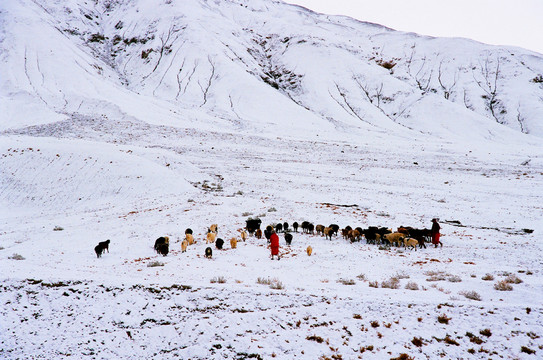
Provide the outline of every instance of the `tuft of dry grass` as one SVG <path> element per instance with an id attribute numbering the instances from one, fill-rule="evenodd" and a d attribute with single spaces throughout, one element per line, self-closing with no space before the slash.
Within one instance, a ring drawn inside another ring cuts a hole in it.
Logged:
<path id="1" fill-rule="evenodd" d="M 374 328 L 376 328 L 380 326 L 379 322 L 375 320 L 373 321 L 371 321 L 370 325 Z"/>
<path id="2" fill-rule="evenodd" d="M 488 273 L 486 274 L 482 277 L 482 280 L 486 281 L 490 281 L 494 280 L 494 276 L 491 274 Z"/>
<path id="3" fill-rule="evenodd" d="M 486 329 L 480 331 L 480 334 L 484 336 L 489 337 L 493 334 L 492 333 L 490 329 L 486 328 Z"/>
<path id="4" fill-rule="evenodd" d="M 364 281 L 368 280 L 367 279 L 365 274 L 360 274 L 356 276 L 359 280 Z"/>
<path id="5" fill-rule="evenodd" d="M 285 288 L 282 282 L 277 279 L 274 279 L 270 285 L 270 288 L 276 290 L 281 290 Z"/>
<path id="6" fill-rule="evenodd" d="M 378 282 L 376 281 L 370 281 L 369 283 L 369 287 L 378 288 L 379 286 Z"/>
<path id="7" fill-rule="evenodd" d="M 462 295 L 468 299 L 472 300 L 481 301 L 481 296 L 475 291 L 462 291 L 458 293 L 461 295 Z"/>
<path id="8" fill-rule="evenodd" d="M 446 279 L 450 282 L 456 283 L 457 282 L 462 282 L 462 281 L 461 277 L 456 275 L 453 275 L 447 278 L 449 279 Z"/>
<path id="9" fill-rule="evenodd" d="M 448 324 L 451 319 L 452 318 L 447 317 L 446 313 L 441 315 L 437 317 L 439 318 L 437 318 L 439 323 L 444 324 Z"/>
<path id="10" fill-rule="evenodd" d="M 536 352 L 536 351 L 529 348 L 525 346 L 521 346 L 521 352 L 529 354 L 535 354 Z"/>
<path id="11" fill-rule="evenodd" d="M 400 283 L 399 279 L 395 277 L 392 277 L 388 280 L 384 280 L 386 281 L 381 282 L 381 287 L 384 288 L 395 289 L 399 289 L 400 287 Z"/>
<path id="12" fill-rule="evenodd" d="M 508 283 L 504 280 L 500 281 L 498 281 L 498 282 L 494 284 L 494 289 L 500 291 L 512 291 L 513 289 L 513 287 Z"/>
<path id="13" fill-rule="evenodd" d="M 8 257 L 8 259 L 17 260 L 25 260 L 25 259 L 22 255 L 15 253 L 13 255 Z"/>
<path id="14" fill-rule="evenodd" d="M 446 343 L 450 345 L 460 346 L 458 345 L 460 345 L 457 341 L 453 339 L 447 334 L 445 338 L 442 340 Z"/>
<path id="15" fill-rule="evenodd" d="M 338 278 L 337 282 L 342 284 L 345 285 L 355 285 L 356 283 L 356 281 L 352 279 L 341 279 L 343 278 L 339 279 Z"/>
<path id="16" fill-rule="evenodd" d="M 411 281 L 406 284 L 405 289 L 412 290 L 419 290 L 419 287 L 417 283 Z"/>
<path id="17" fill-rule="evenodd" d="M 218 283 L 222 284 L 227 282 L 225 278 L 223 276 L 219 276 L 217 277 L 213 277 L 210 281 L 210 283 Z"/>
<path id="18" fill-rule="evenodd" d="M 312 341 L 316 341 L 318 343 L 323 343 L 324 341 L 324 339 L 322 337 L 314 335 L 310 335 L 312 336 L 307 336 L 306 339 Z"/>
<path id="19" fill-rule="evenodd" d="M 164 266 L 164 263 L 158 261 L 154 261 L 149 263 L 148 262 L 147 267 L 155 267 Z"/>
<path id="20" fill-rule="evenodd" d="M 420 338 L 414 337 L 411 342 L 412 342 L 412 344 L 418 347 L 422 347 L 423 346 L 423 342 L 422 338 Z"/>
<path id="21" fill-rule="evenodd" d="M 510 284 L 519 284 L 523 282 L 520 278 L 513 274 L 508 276 L 507 276 L 505 280 L 504 281 Z"/>

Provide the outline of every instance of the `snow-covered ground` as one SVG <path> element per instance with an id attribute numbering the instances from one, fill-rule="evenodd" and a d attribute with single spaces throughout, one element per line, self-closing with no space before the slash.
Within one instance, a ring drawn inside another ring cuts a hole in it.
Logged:
<path id="1" fill-rule="evenodd" d="M 152 8 L 147 1 L 115 2 L 115 11 L 98 11 L 104 6 L 55 1 L 43 8 L 28 0 L 19 0 L 5 6 L 1 26 L 5 64 L 0 66 L 2 77 L 0 159 L 0 359 L 129 358 L 233 359 L 477 358 L 534 359 L 543 355 L 543 244 L 543 148 L 541 144 L 541 85 L 528 81 L 543 70 L 541 56 L 518 49 L 500 49 L 459 39 L 427 39 L 348 19 L 319 15 L 274 1 L 202 2 L 167 2 Z M 239 235 L 248 218 L 260 217 L 262 225 L 310 221 L 315 224 L 347 226 L 430 227 L 432 217 L 441 219 L 443 247 L 412 250 L 346 241 L 339 235 L 330 241 L 318 235 L 295 233 L 291 247 L 281 238 L 281 261 L 271 260 L 266 241 L 250 237 L 232 250 L 228 240 Z M 122 38 L 143 37 L 142 26 L 171 48 L 160 55 L 168 60 L 141 63 L 141 51 L 157 45 L 140 43 L 115 61 L 78 40 L 93 33 L 126 31 Z M 462 68 L 482 52 L 510 53 L 500 63 L 500 124 L 485 107 L 476 83 L 486 63 L 474 61 L 473 72 Z M 421 51 L 429 47 L 454 56 L 442 62 L 434 55 L 435 74 L 446 65 L 463 70 L 446 72 L 459 83 L 448 100 L 440 93 L 417 91 L 417 81 L 430 74 Z M 378 51 L 384 58 L 416 38 L 417 71 L 399 58 L 395 74 L 370 61 L 376 40 L 388 46 Z M 167 22 L 144 22 L 138 17 L 166 18 L 176 10 L 186 16 L 173 19 L 187 28 L 176 44 L 159 35 Z M 212 260 L 204 257 L 206 229 L 216 222 L 226 249 L 214 249 Z M 159 236 L 170 237 L 170 253 L 165 257 L 156 254 L 152 245 Z M 271 78 L 260 77 L 272 67 L 294 84 L 270 86 Z M 182 254 L 181 243 L 186 228 L 192 228 L 197 242 Z M 97 259 L 93 247 L 110 238 L 110 250 Z M 380 84 L 392 97 L 376 107 Z M 510 291 L 496 291 L 495 286 L 505 280 L 512 282 Z M 523 67 L 511 66 L 511 56 L 522 57 Z M 285 46 L 285 35 L 296 39 L 298 45 Z M 197 42 L 212 33 L 214 42 Z M 396 277 L 398 289 L 385 287 Z M 286 70 L 304 75 L 296 81 Z M 34 28 L 34 37 L 20 29 Z M 275 34 L 282 26 L 290 33 Z M 375 96 L 363 95 L 364 86 Z"/>

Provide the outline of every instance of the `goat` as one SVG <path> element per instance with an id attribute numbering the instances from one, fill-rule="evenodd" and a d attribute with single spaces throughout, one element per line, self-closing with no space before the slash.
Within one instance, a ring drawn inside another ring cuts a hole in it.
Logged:
<path id="1" fill-rule="evenodd" d="M 285 232 L 289 231 L 289 224 L 286 222 L 284 222 L 283 225 L 283 231 Z"/>
<path id="2" fill-rule="evenodd" d="M 245 231 L 241 231 L 240 235 L 241 239 L 241 240 L 245 242 L 247 238 L 247 233 Z"/>
<path id="3" fill-rule="evenodd" d="M 188 243 L 188 245 L 193 245 L 194 243 L 194 238 L 192 234 L 186 234 L 185 236 L 186 240 Z"/>
<path id="4" fill-rule="evenodd" d="M 102 254 L 106 249 L 109 254 L 109 245 L 110 241 L 109 239 L 103 242 L 99 242 L 99 243 L 94 249 L 96 254 L 98 258 L 100 258 Z"/>
<path id="5" fill-rule="evenodd" d="M 181 242 L 181 251 L 182 253 L 186 252 L 188 245 L 189 244 L 187 240 L 186 239 Z"/>
<path id="6" fill-rule="evenodd" d="M 382 239 L 386 239 L 390 244 L 391 246 L 394 242 L 395 243 L 399 246 L 403 243 L 404 239 L 407 237 L 406 235 L 402 233 L 397 232 L 395 233 L 385 234 Z"/>
<path id="7" fill-rule="evenodd" d="M 217 224 L 213 224 L 209 227 L 209 231 L 210 231 L 216 234 L 218 233 L 218 226 Z"/>
<path id="8" fill-rule="evenodd" d="M 262 237 L 262 231 L 261 229 L 257 229 L 256 231 L 256 235 L 257 239 L 261 239 Z"/>
<path id="9" fill-rule="evenodd" d="M 215 245 L 217 249 L 222 250 L 224 244 L 224 240 L 220 238 L 219 238 L 215 241 Z"/>
<path id="10" fill-rule="evenodd" d="M 163 237 L 159 237 L 155 242 L 154 246 L 155 252 L 156 250 L 159 254 L 159 248 L 163 245 L 168 245 L 169 247 L 169 237 L 167 236 Z"/>
<path id="11" fill-rule="evenodd" d="M 339 229 L 339 225 L 335 224 L 330 224 L 329 227 L 332 228 L 334 234 L 337 236 Z"/>
<path id="12" fill-rule="evenodd" d="M 209 259 L 213 258 L 212 257 L 212 249 L 211 247 L 207 247 L 205 250 L 205 257 Z"/>
<path id="13" fill-rule="evenodd" d="M 313 249 L 312 248 L 311 246 L 308 246 L 306 250 L 308 256 L 311 256 L 312 254 Z"/>
<path id="14" fill-rule="evenodd" d="M 323 230 L 323 234 L 324 234 L 326 239 L 328 239 L 332 240 L 332 236 L 334 231 L 333 228 L 329 227 L 325 227 Z"/>
<path id="15" fill-rule="evenodd" d="M 237 239 L 234 237 L 230 239 L 230 244 L 232 249 L 236 249 L 237 247 Z"/>
<path id="16" fill-rule="evenodd" d="M 415 249 L 416 252 L 417 248 L 416 250 L 417 245 L 419 245 L 419 241 L 417 239 L 411 238 L 405 238 L 404 241 L 404 246 L 407 248 L 409 246 Z"/>
<path id="17" fill-rule="evenodd" d="M 260 226 L 262 221 L 259 219 L 254 219 L 248 218 L 250 219 L 246 220 L 246 228 L 250 235 L 251 233 L 251 236 L 254 232 L 260 229 Z"/>
<path id="18" fill-rule="evenodd" d="M 324 236 L 324 227 L 325 229 L 324 225 L 320 224 L 319 224 L 315 226 L 315 231 L 317 234 L 318 235 Z"/>
<path id="19" fill-rule="evenodd" d="M 284 232 L 284 237 L 287 245 L 291 245 L 293 239 L 293 235 L 291 233 L 287 232 L 285 234 Z"/>
<path id="20" fill-rule="evenodd" d="M 216 236 L 216 234 L 215 233 L 210 231 L 210 232 L 207 233 L 206 238 L 206 244 L 212 243 L 215 242 Z"/>

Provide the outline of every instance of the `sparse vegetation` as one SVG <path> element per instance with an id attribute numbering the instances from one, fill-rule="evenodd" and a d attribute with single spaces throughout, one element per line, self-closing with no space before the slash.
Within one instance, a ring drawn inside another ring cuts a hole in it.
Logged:
<path id="1" fill-rule="evenodd" d="M 525 346 L 521 346 L 521 352 L 524 353 L 531 354 L 535 354 L 536 352 L 536 351 L 529 348 Z"/>
<path id="2" fill-rule="evenodd" d="M 306 339 L 312 341 L 316 341 L 318 343 L 323 343 L 324 341 L 324 339 L 322 337 L 314 335 L 312 335 L 307 337 L 306 338 Z"/>
<path id="3" fill-rule="evenodd" d="M 486 281 L 490 281 L 494 280 L 494 276 L 491 274 L 488 273 L 486 274 L 482 277 L 482 280 Z"/>
<path id="4" fill-rule="evenodd" d="M 22 255 L 15 253 L 11 256 L 7 258 L 9 259 L 16 260 L 25 260 L 25 259 Z"/>
<path id="5" fill-rule="evenodd" d="M 419 290 L 419 287 L 417 283 L 411 281 L 406 284 L 405 289 L 412 290 Z"/>
<path id="6" fill-rule="evenodd" d="M 356 276 L 358 277 L 357 278 L 362 281 L 366 281 L 367 279 L 365 274 L 360 274 Z"/>
<path id="7" fill-rule="evenodd" d="M 210 283 L 218 283 L 222 284 L 227 282 L 227 281 L 223 276 L 219 276 L 217 277 L 213 277 L 210 281 Z"/>
<path id="8" fill-rule="evenodd" d="M 147 264 L 147 267 L 155 267 L 164 266 L 164 263 L 157 261 L 152 261 Z"/>
<path id="9" fill-rule="evenodd" d="M 492 334 L 491 330 L 488 328 L 482 330 L 481 329 L 480 334 L 487 337 L 490 337 Z"/>
<path id="10" fill-rule="evenodd" d="M 64 229 L 63 227 L 59 226 L 55 226 L 53 229 L 53 231 L 63 231 Z"/>
<path id="11" fill-rule="evenodd" d="M 395 277 L 391 277 L 391 278 L 382 282 L 381 285 L 382 288 L 397 289 L 401 288 L 400 287 L 400 283 L 399 279 Z"/>
<path id="12" fill-rule="evenodd" d="M 458 294 L 465 296 L 464 297 L 471 300 L 481 301 L 481 297 L 480 294 L 475 291 L 462 291 Z"/>
<path id="13" fill-rule="evenodd" d="M 494 289 L 500 291 L 512 291 L 513 289 L 513 288 L 508 282 L 504 281 L 498 281 L 498 282 L 494 284 Z"/>
<path id="14" fill-rule="evenodd" d="M 378 288 L 379 286 L 378 282 L 376 281 L 370 281 L 369 283 L 369 287 Z"/>
<path id="15" fill-rule="evenodd" d="M 412 344 L 418 347 L 422 347 L 423 343 L 422 338 L 418 337 L 414 337 L 411 342 L 412 342 Z"/>
<path id="16" fill-rule="evenodd" d="M 443 315 L 438 316 L 438 318 L 437 318 L 439 323 L 444 324 L 449 324 L 449 321 L 452 319 L 446 316 L 448 315 L 444 314 L 441 314 Z"/>
<path id="17" fill-rule="evenodd" d="M 448 281 L 451 282 L 455 283 L 460 282 L 462 282 L 462 279 L 459 277 L 461 276 L 453 275 L 449 277 L 448 276 Z"/>
<path id="18" fill-rule="evenodd" d="M 511 284 L 519 284 L 523 282 L 520 278 L 513 274 L 508 276 L 507 276 L 505 280 L 504 281 Z"/>
<path id="19" fill-rule="evenodd" d="M 337 281 L 337 282 L 342 284 L 345 285 L 355 285 L 356 283 L 356 281 L 352 279 L 340 279 L 338 280 Z"/>
<path id="20" fill-rule="evenodd" d="M 373 321 L 371 321 L 370 325 L 374 328 L 376 328 L 380 326 L 379 322 L 375 320 Z"/>
<path id="21" fill-rule="evenodd" d="M 284 289 L 284 286 L 282 282 L 276 279 L 274 279 L 270 285 L 270 287 L 271 289 L 280 290 Z"/>
<path id="22" fill-rule="evenodd" d="M 543 75 L 538 75 L 531 80 L 531 81 L 535 83 L 543 83 Z"/>

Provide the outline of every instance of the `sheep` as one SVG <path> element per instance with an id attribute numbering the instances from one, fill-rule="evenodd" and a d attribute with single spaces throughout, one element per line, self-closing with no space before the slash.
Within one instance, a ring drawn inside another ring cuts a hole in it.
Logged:
<path id="1" fill-rule="evenodd" d="M 342 235 L 345 240 L 349 238 L 349 231 L 353 230 L 351 226 L 347 226 L 343 229 L 342 230 Z"/>
<path id="2" fill-rule="evenodd" d="M 397 232 L 395 233 L 385 234 L 382 239 L 386 239 L 390 244 L 391 246 L 394 242 L 395 243 L 399 246 L 403 243 L 403 240 L 407 237 L 406 235 L 402 233 Z"/>
<path id="3" fill-rule="evenodd" d="M 232 249 L 236 249 L 237 247 L 237 239 L 234 237 L 230 239 L 230 244 Z"/>
<path id="4" fill-rule="evenodd" d="M 241 231 L 240 236 L 242 241 L 245 242 L 247 238 L 247 233 L 245 231 Z"/>
<path id="5" fill-rule="evenodd" d="M 293 239 L 293 235 L 291 233 L 287 232 L 284 235 L 285 240 L 287 245 L 291 245 Z"/>
<path id="6" fill-rule="evenodd" d="M 205 250 L 205 257 L 209 259 L 213 258 L 212 257 L 212 249 L 211 247 L 207 247 Z"/>
<path id="7" fill-rule="evenodd" d="M 217 234 L 218 232 L 218 226 L 217 224 L 213 224 L 209 227 L 209 231 L 214 233 Z"/>
<path id="8" fill-rule="evenodd" d="M 332 236 L 334 232 L 333 228 L 329 227 L 325 227 L 323 231 L 324 236 L 325 234 L 326 239 L 328 239 L 332 240 Z"/>
<path id="9" fill-rule="evenodd" d="M 159 247 L 165 244 L 169 246 L 169 237 L 167 236 L 163 237 L 159 237 L 155 242 L 154 247 L 155 251 L 156 251 L 160 253 L 158 249 L 159 249 Z"/>
<path id="10" fill-rule="evenodd" d="M 324 225 L 320 224 L 319 224 L 315 226 L 315 231 L 317 234 L 318 235 L 324 236 L 324 227 L 325 229 Z"/>
<path id="11" fill-rule="evenodd" d="M 293 222 L 292 226 L 293 226 L 295 232 L 299 231 L 298 230 L 299 225 L 298 222 Z"/>
<path id="12" fill-rule="evenodd" d="M 185 231 L 185 236 L 187 234 L 191 234 L 192 235 L 193 234 L 193 230 L 189 228 L 188 227 Z"/>
<path id="13" fill-rule="evenodd" d="M 360 231 L 355 229 L 350 231 L 349 230 L 348 237 L 351 242 L 359 241 L 361 236 L 361 235 Z"/>
<path id="14" fill-rule="evenodd" d="M 256 232 L 256 234 L 255 234 L 257 238 L 257 239 L 261 239 L 262 237 L 262 231 L 261 229 L 257 229 Z"/>
<path id="15" fill-rule="evenodd" d="M 189 244 L 189 243 L 186 239 L 181 242 L 181 251 L 182 253 L 186 252 L 187 248 Z"/>
<path id="16" fill-rule="evenodd" d="M 99 242 L 99 243 L 94 249 L 96 254 L 98 258 L 100 258 L 102 254 L 106 249 L 109 254 L 109 245 L 110 241 L 109 239 L 103 242 Z"/>
<path id="17" fill-rule="evenodd" d="M 309 232 L 308 231 L 308 227 L 310 223 L 307 221 L 303 221 L 301 224 L 302 231 L 305 233 Z"/>
<path id="18" fill-rule="evenodd" d="M 192 234 L 187 234 L 186 233 L 185 238 L 188 243 L 188 245 L 193 245 L 194 243 L 194 238 Z"/>
<path id="19" fill-rule="evenodd" d="M 417 248 L 416 250 L 417 245 L 419 245 L 419 241 L 417 239 L 411 238 L 405 238 L 404 241 L 404 246 L 407 248 L 409 246 L 415 249 L 416 252 Z"/>
<path id="20" fill-rule="evenodd" d="M 309 223 L 307 227 L 307 233 L 313 234 L 314 232 L 314 230 L 315 226 L 311 223 Z"/>
<path id="21" fill-rule="evenodd" d="M 311 256 L 312 254 L 313 249 L 312 248 L 311 246 L 308 246 L 306 250 L 308 256 Z"/>
<path id="22" fill-rule="evenodd" d="M 206 244 L 212 243 L 215 242 L 216 236 L 216 234 L 212 232 L 208 232 L 206 236 Z"/>
<path id="23" fill-rule="evenodd" d="M 224 244 L 224 240 L 220 238 L 219 238 L 215 241 L 215 245 L 217 249 L 222 250 Z"/>

